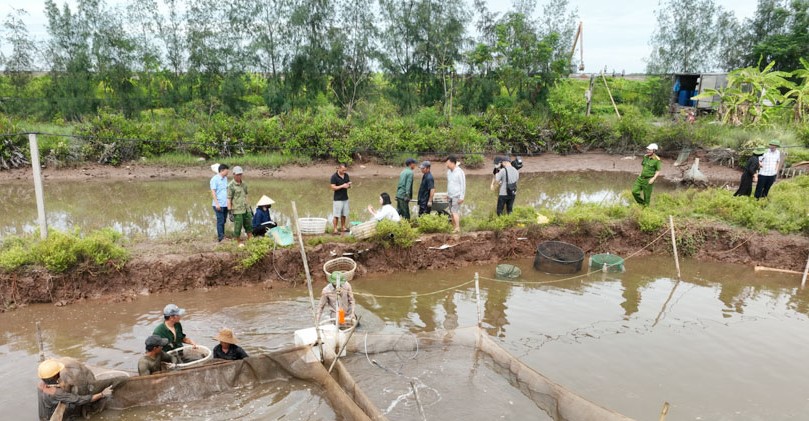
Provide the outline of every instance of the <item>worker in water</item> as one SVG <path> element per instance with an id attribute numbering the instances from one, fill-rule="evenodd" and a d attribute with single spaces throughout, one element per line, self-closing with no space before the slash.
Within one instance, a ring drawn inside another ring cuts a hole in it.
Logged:
<path id="1" fill-rule="evenodd" d="M 318 323 L 327 307 L 331 318 L 337 318 L 340 324 L 351 324 L 355 317 L 354 311 L 355 307 L 355 303 L 352 288 L 349 282 L 345 280 L 343 273 L 340 271 L 335 271 L 329 275 L 328 279 L 329 283 L 322 291 L 317 314 Z"/>
<path id="2" fill-rule="evenodd" d="M 117 377 L 101 381 L 95 381 L 94 377 L 85 379 L 81 387 L 76 387 L 69 384 L 62 378 L 62 373 L 66 370 L 66 364 L 60 360 L 48 359 L 39 364 L 38 371 L 38 376 L 41 380 L 37 386 L 38 402 L 38 413 L 40 421 L 49 421 L 61 403 L 64 409 L 60 409 L 63 415 L 57 418 L 67 420 L 73 420 L 85 415 L 97 412 L 102 408 L 96 403 L 112 395 L 112 386 L 118 384 L 125 379 Z M 75 362 L 74 372 L 83 367 L 89 372 L 81 363 Z"/>
<path id="3" fill-rule="evenodd" d="M 160 324 L 154 329 L 153 334 L 159 336 L 166 338 L 169 342 L 162 348 L 167 352 L 177 348 L 182 348 L 185 343 L 196 347 L 196 343 L 184 334 L 180 320 L 186 311 L 174 304 L 169 304 L 164 307 L 163 313 L 164 317 L 164 322 Z"/>
<path id="4" fill-rule="evenodd" d="M 645 155 L 642 161 L 642 170 L 639 176 L 636 180 L 632 188 L 632 194 L 636 202 L 643 206 L 649 206 L 654 183 L 661 172 L 662 163 L 660 159 L 656 154 L 658 147 L 657 143 L 652 143 L 647 146 Z"/>
<path id="5" fill-rule="evenodd" d="M 248 354 L 238 345 L 238 341 L 231 329 L 223 328 L 214 339 L 220 342 L 213 348 L 213 357 L 218 359 L 233 360 L 240 360 L 248 357 Z"/>
<path id="6" fill-rule="evenodd" d="M 155 374 L 164 370 L 167 367 L 162 363 L 175 363 L 172 357 L 162 350 L 170 341 L 166 338 L 155 335 L 150 335 L 145 341 L 145 355 L 141 357 L 138 363 L 138 372 L 140 376 Z"/>

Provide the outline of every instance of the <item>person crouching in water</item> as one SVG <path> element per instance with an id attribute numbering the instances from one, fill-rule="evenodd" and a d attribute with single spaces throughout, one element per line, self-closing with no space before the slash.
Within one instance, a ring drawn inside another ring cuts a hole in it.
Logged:
<path id="1" fill-rule="evenodd" d="M 214 339 L 221 342 L 213 348 L 213 357 L 217 359 L 234 360 L 240 360 L 248 357 L 248 354 L 238 345 L 238 341 L 235 336 L 232 330 L 227 328 L 222 328 Z"/>
<path id="2" fill-rule="evenodd" d="M 263 195 L 258 202 L 252 221 L 252 235 L 256 237 L 261 237 L 265 236 L 268 230 L 278 226 L 271 218 L 270 209 L 275 202 L 272 199 L 265 195 Z"/>
<path id="3" fill-rule="evenodd" d="M 145 355 L 141 357 L 138 363 L 138 374 L 142 376 L 154 374 L 164 371 L 165 367 L 163 363 L 178 363 L 170 355 L 163 351 L 163 347 L 168 346 L 169 339 L 156 335 L 150 335 L 145 341 Z"/>
<path id="4" fill-rule="evenodd" d="M 335 271 L 328 276 L 329 284 L 322 289 L 317 315 L 318 324 L 324 311 L 327 307 L 329 311 L 329 317 L 336 318 L 340 324 L 352 324 L 355 317 L 355 302 L 352 288 L 349 282 L 345 280 L 343 273 L 339 271 Z"/>
<path id="5" fill-rule="evenodd" d="M 38 376 L 41 380 L 37 387 L 39 420 L 44 421 L 50 420 L 61 404 L 65 408 L 58 419 L 72 420 L 100 412 L 104 406 L 102 399 L 110 397 L 114 387 L 127 380 L 127 376 L 118 376 L 96 381 L 90 369 L 83 364 L 70 358 L 48 359 L 38 365 Z"/>

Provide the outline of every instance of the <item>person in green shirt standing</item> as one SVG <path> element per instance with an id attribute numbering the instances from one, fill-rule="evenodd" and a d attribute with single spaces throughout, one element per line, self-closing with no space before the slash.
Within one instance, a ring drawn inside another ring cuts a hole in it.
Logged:
<path id="1" fill-rule="evenodd" d="M 662 165 L 660 158 L 655 154 L 659 147 L 655 142 L 647 146 L 645 155 L 642 162 L 642 170 L 639 176 L 636 180 L 632 188 L 632 194 L 636 202 L 644 207 L 650 204 L 653 185 L 661 170 Z"/>
<path id="2" fill-rule="evenodd" d="M 239 165 L 232 169 L 234 178 L 228 185 L 227 194 L 227 206 L 233 218 L 234 228 L 234 236 L 239 243 L 240 248 L 244 246 L 240 236 L 243 229 L 247 235 L 248 241 L 252 236 L 252 213 L 251 208 L 248 203 L 248 190 L 246 185 L 243 181 L 243 170 Z"/>
<path id="3" fill-rule="evenodd" d="M 410 214 L 409 203 L 412 197 L 414 171 L 417 161 L 412 158 L 407 158 L 405 162 L 405 167 L 401 172 L 399 178 L 396 195 L 397 205 L 397 210 L 400 216 L 406 220 L 410 220 Z"/>

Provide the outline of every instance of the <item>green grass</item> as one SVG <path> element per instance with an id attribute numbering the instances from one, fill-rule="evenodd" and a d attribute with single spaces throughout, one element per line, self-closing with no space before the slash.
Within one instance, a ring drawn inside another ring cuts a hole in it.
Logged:
<path id="1" fill-rule="evenodd" d="M 250 154 L 238 157 L 214 158 L 203 160 L 199 157 L 187 153 L 175 152 L 149 158 L 144 158 L 143 163 L 148 165 L 163 166 L 175 166 L 179 167 L 194 166 L 198 166 L 201 162 L 226 164 L 232 167 L 237 165 L 254 168 L 277 168 L 286 165 L 306 165 L 311 163 L 312 159 L 308 157 L 296 155 L 284 155 L 279 153 L 259 154 Z"/>
<path id="2" fill-rule="evenodd" d="M 0 246 L 0 268 L 7 271 L 12 271 L 25 266 L 40 265 L 52 272 L 57 273 L 65 272 L 79 264 L 87 262 L 100 266 L 110 264 L 119 268 L 129 259 L 129 252 L 121 245 L 122 235 L 111 229 L 102 229 L 81 237 L 77 231 L 69 233 L 51 230 L 46 240 L 35 239 L 33 236 L 9 237 Z"/>

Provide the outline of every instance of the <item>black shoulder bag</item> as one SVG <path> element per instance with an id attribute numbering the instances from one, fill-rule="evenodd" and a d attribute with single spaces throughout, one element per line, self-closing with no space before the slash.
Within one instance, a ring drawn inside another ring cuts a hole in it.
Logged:
<path id="1" fill-rule="evenodd" d="M 506 190 L 507 196 L 515 196 L 517 191 L 517 184 L 516 182 L 512 183 L 509 182 L 507 168 L 504 168 L 505 173 L 506 185 Z"/>

